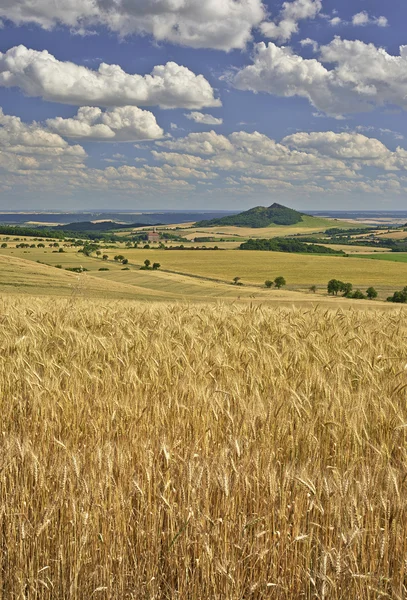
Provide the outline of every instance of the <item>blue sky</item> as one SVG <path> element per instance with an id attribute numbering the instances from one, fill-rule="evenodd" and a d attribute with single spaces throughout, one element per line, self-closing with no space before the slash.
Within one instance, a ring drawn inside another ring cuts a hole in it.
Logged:
<path id="1" fill-rule="evenodd" d="M 51 3 L 47 0 L 0 0 L 0 210 L 113 208 L 128 209 L 242 209 L 276 201 L 301 209 L 405 209 L 407 189 L 407 54 L 405 30 L 407 7 L 396 1 L 362 0 L 290 0 L 286 2 L 253 0 L 73 0 Z"/>

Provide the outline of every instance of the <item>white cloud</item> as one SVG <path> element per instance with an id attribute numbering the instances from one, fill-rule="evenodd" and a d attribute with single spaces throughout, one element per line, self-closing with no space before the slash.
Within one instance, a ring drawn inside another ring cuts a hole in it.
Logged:
<path id="1" fill-rule="evenodd" d="M 407 110 L 407 79 L 405 75 L 407 67 L 407 46 L 401 46 L 399 56 L 390 55 L 384 49 L 358 41 L 343 40 L 337 37 L 331 43 L 320 48 L 320 60 L 303 58 L 295 53 L 288 47 L 279 47 L 271 42 L 267 45 L 262 43 L 256 45 L 252 64 L 237 72 L 231 79 L 236 88 L 256 92 L 265 92 L 285 97 L 299 96 L 307 98 L 317 109 L 333 116 L 351 113 L 371 111 L 377 106 L 394 105 Z M 330 71 L 323 62 L 334 66 Z"/>
<path id="2" fill-rule="evenodd" d="M 33 170 L 52 169 L 56 164 L 63 165 L 65 169 L 75 168 L 82 166 L 83 161 L 86 157 L 86 153 L 80 145 L 71 146 L 59 135 L 51 132 L 39 124 L 34 122 L 28 125 L 22 122 L 20 118 L 13 116 L 5 115 L 0 107 L 0 167 L 7 171 L 16 172 Z"/>
<path id="3" fill-rule="evenodd" d="M 155 116 L 150 112 L 131 106 L 125 106 L 106 110 L 105 112 L 95 107 L 83 107 L 79 109 L 76 116 L 72 118 L 65 118 L 57 117 L 46 121 L 48 128 L 64 137 L 82 139 L 91 139 L 100 141 L 124 142 L 160 139 L 165 132 L 157 124 Z"/>
<path id="4" fill-rule="evenodd" d="M 301 132 L 286 137 L 280 143 L 260 133 L 235 132 L 226 137 L 213 132 L 194 133 L 182 138 L 157 142 L 162 151 L 151 151 L 155 159 L 175 168 L 186 168 L 201 171 L 224 173 L 223 182 L 230 180 L 234 187 L 238 183 L 267 187 L 271 189 L 291 189 L 296 192 L 319 193 L 322 189 L 334 192 L 343 191 L 349 194 L 352 190 L 379 193 L 397 189 L 397 185 L 384 183 L 372 174 L 370 167 L 393 173 L 398 183 L 404 179 L 397 173 L 407 171 L 407 150 L 398 148 L 393 152 L 377 139 L 368 137 L 355 132 L 350 133 L 318 132 L 307 133 Z M 387 175 L 382 181 L 388 181 Z"/>
<path id="5" fill-rule="evenodd" d="M 284 2 L 283 6 L 278 19 L 278 23 L 270 22 L 265 22 L 261 24 L 261 31 L 266 37 L 283 42 L 289 41 L 293 34 L 297 33 L 299 28 L 298 25 L 299 21 L 307 19 L 313 19 L 319 14 L 322 9 L 322 0 L 294 0 L 291 2 Z"/>
<path id="6" fill-rule="evenodd" d="M 383 16 L 377 17 L 371 17 L 365 10 L 356 14 L 352 18 L 352 25 L 357 26 L 376 25 L 380 27 L 388 27 L 388 22 L 387 18 Z"/>
<path id="7" fill-rule="evenodd" d="M 0 87 L 19 87 L 26 95 L 41 97 L 46 100 L 76 105 L 117 106 L 135 105 L 148 106 L 157 105 L 165 109 L 176 108 L 198 109 L 207 106 L 220 106 L 220 101 L 214 98 L 214 91 L 206 79 L 201 75 L 196 75 L 187 68 L 172 62 L 155 67 L 150 75 L 127 74 L 120 66 L 101 63 L 97 71 L 69 62 L 60 61 L 47 51 L 38 52 L 21 45 L 10 49 L 4 54 L 0 53 Z"/>
<path id="8" fill-rule="evenodd" d="M 300 43 L 302 47 L 311 46 L 313 51 L 313 52 L 317 52 L 319 47 L 319 46 L 318 42 L 315 41 L 310 38 L 306 38 L 302 40 L 301 39 Z"/>
<path id="9" fill-rule="evenodd" d="M 243 48 L 251 38 L 251 32 L 266 16 L 261 0 L 98 0 L 66 0 L 62 2 L 50 2 L 50 0 L 2 0 L 0 4 L 0 16 L 17 24 L 34 23 L 46 29 L 51 29 L 57 25 L 64 25 L 83 34 L 98 26 L 104 26 L 122 36 L 132 34 L 151 35 L 158 41 L 169 41 L 173 43 L 198 48 L 214 48 L 228 51 L 234 48 Z"/>
<path id="10" fill-rule="evenodd" d="M 156 142 L 150 156 L 155 162 L 151 164 L 141 157 L 134 160 L 140 164 L 136 166 L 127 165 L 90 168 L 85 164 L 86 154 L 80 145 L 71 145 L 58 134 L 35 122 L 26 124 L 16 117 L 8 116 L 0 112 L 0 165 L 2 189 L 11 194 L 43 194 L 75 196 L 79 193 L 102 194 L 133 198 L 135 193 L 142 199 L 155 199 L 158 194 L 185 194 L 185 198 L 192 198 L 205 181 L 216 194 L 242 194 L 254 198 L 268 190 L 287 202 L 301 195 L 314 197 L 319 194 L 353 194 L 398 195 L 407 193 L 407 151 L 401 148 L 392 151 L 380 141 L 357 132 L 298 132 L 278 142 L 261 133 L 238 131 L 226 136 L 213 131 L 190 134 L 183 138 L 165 139 Z M 80 113 L 86 122 L 99 124 L 105 112 L 89 108 Z M 126 157 L 115 152 L 106 162 L 125 161 Z"/>
<path id="11" fill-rule="evenodd" d="M 339 17 L 333 17 L 329 22 L 331 26 L 338 26 L 342 24 L 343 22 L 341 18 Z"/>
<path id="12" fill-rule="evenodd" d="M 224 122 L 222 118 L 217 118 L 209 114 L 205 114 L 200 112 L 192 112 L 188 114 L 185 114 L 186 118 L 194 121 L 199 124 L 208 125 L 220 125 Z"/>

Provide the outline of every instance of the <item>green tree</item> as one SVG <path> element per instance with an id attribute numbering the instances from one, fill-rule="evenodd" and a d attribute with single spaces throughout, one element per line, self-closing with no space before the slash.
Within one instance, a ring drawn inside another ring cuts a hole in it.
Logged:
<path id="1" fill-rule="evenodd" d="M 309 289 L 312 293 L 316 293 L 317 289 L 317 286 L 316 285 L 312 285 Z"/>
<path id="2" fill-rule="evenodd" d="M 107 261 L 109 257 L 107 254 L 103 254 L 102 259 L 105 261 Z"/>
<path id="3" fill-rule="evenodd" d="M 98 250 L 97 249 L 96 254 L 98 257 L 102 255 L 100 254 L 102 254 L 100 250 Z"/>
<path id="4" fill-rule="evenodd" d="M 284 286 L 286 285 L 286 281 L 284 277 L 280 276 L 275 278 L 274 283 L 277 289 L 279 289 Z"/>
<path id="5" fill-rule="evenodd" d="M 265 283 L 265 287 L 267 288 L 271 288 L 273 285 L 273 281 L 270 280 L 266 280 Z"/>
<path id="6" fill-rule="evenodd" d="M 152 269 L 154 270 L 158 270 L 161 266 L 161 264 L 157 262 L 155 262 L 154 264 L 153 262 Z"/>
<path id="7" fill-rule="evenodd" d="M 378 297 L 378 292 L 373 287 L 369 287 L 366 291 L 366 294 L 369 299 L 372 300 Z"/>
<path id="8" fill-rule="evenodd" d="M 233 279 L 233 283 L 234 285 L 238 285 L 239 281 L 240 283 L 241 278 L 239 277 L 234 277 Z"/>
<path id="9" fill-rule="evenodd" d="M 7 243 L 2 243 L 1 246 L 1 248 L 7 248 Z"/>
<path id="10" fill-rule="evenodd" d="M 127 260 L 129 259 L 125 258 L 121 261 L 123 265 L 127 265 L 129 261 Z"/>
<path id="11" fill-rule="evenodd" d="M 388 302 L 401 303 L 407 303 L 407 286 L 401 291 L 395 291 L 392 297 L 388 297 L 387 300 Z"/>
<path id="12" fill-rule="evenodd" d="M 343 294 L 344 297 L 350 297 L 353 289 L 353 285 L 350 283 L 342 283 L 340 290 Z"/>
<path id="13" fill-rule="evenodd" d="M 151 262 L 149 259 L 146 259 L 144 262 L 145 268 L 148 269 L 150 268 Z"/>
<path id="14" fill-rule="evenodd" d="M 333 295 L 337 295 L 339 291 L 341 291 L 342 288 L 344 284 L 339 280 L 335 279 L 331 279 L 328 283 L 327 287 L 328 293 L 329 294 Z"/>
<path id="15" fill-rule="evenodd" d="M 365 299 L 366 297 L 361 290 L 355 290 L 351 296 L 354 299 Z"/>

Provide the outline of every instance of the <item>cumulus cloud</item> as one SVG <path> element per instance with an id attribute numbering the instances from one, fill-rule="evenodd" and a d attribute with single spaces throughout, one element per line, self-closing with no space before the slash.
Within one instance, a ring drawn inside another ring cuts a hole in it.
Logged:
<path id="1" fill-rule="evenodd" d="M 222 118 L 217 118 L 209 114 L 205 114 L 200 112 L 195 111 L 185 115 L 187 119 L 192 120 L 199 124 L 208 125 L 220 125 L 224 122 Z"/>
<path id="2" fill-rule="evenodd" d="M 172 62 L 154 67 L 152 73 L 144 76 L 126 73 L 119 65 L 100 64 L 98 71 L 66 61 L 60 61 L 47 51 L 36 51 L 20 45 L 0 54 L 0 87 L 18 87 L 28 96 L 40 97 L 46 100 L 81 106 L 86 105 L 107 106 L 151 106 L 156 105 L 166 109 L 179 108 L 197 109 L 210 106 L 220 106 L 220 101 L 214 97 L 214 91 L 207 80 L 201 75 L 196 75 L 187 68 Z"/>
<path id="3" fill-rule="evenodd" d="M 13 172 L 33 170 L 52 169 L 56 164 L 63 165 L 65 169 L 81 166 L 86 156 L 84 149 L 78 145 L 71 146 L 59 135 L 49 131 L 38 123 L 25 124 L 19 117 L 5 115 L 0 107 L 0 168 Z"/>
<path id="4" fill-rule="evenodd" d="M 59 135 L 36 123 L 24 124 L 17 118 L 0 115 L 0 168 L 2 172 L 2 186 L 21 191 L 25 187 L 43 193 L 60 191 L 74 195 L 78 192 L 105 193 L 133 197 L 136 192 L 140 198 L 156 198 L 158 193 L 195 194 L 204 181 L 216 193 L 241 194 L 264 197 L 264 190 L 281 194 L 281 201 L 302 195 L 331 194 L 367 193 L 372 194 L 405 194 L 407 190 L 407 151 L 398 147 L 394 152 L 378 140 L 355 132 L 300 132 L 286 137 L 279 142 L 261 133 L 238 131 L 225 136 L 213 131 L 189 134 L 183 138 L 158 140 L 150 155 L 156 163 L 137 166 L 126 165 L 96 169 L 86 167 L 84 161 L 86 155 L 80 146 L 71 146 Z M 115 154 L 109 161 L 122 160 L 124 156 Z"/>
<path id="5" fill-rule="evenodd" d="M 352 18 L 352 25 L 357 26 L 376 25 L 380 27 L 388 27 L 388 22 L 387 18 L 383 16 L 377 17 L 371 17 L 365 10 L 356 14 Z"/>
<path id="6" fill-rule="evenodd" d="M 2 0 L 0 4 L 0 18 L 8 19 L 19 25 L 27 23 L 34 23 L 46 29 L 51 29 L 57 25 L 64 25 L 81 33 L 85 33 L 96 26 L 103 26 L 122 36 L 133 34 L 151 35 L 157 40 L 198 48 L 206 47 L 229 51 L 234 48 L 243 48 L 251 38 L 251 32 L 265 17 L 265 11 L 261 0 L 154 0 L 70 0 L 63 2 L 52 2 L 45 0 Z"/>
<path id="7" fill-rule="evenodd" d="M 393 105 L 407 109 L 407 46 L 401 46 L 399 56 L 390 55 L 384 49 L 358 41 L 348 41 L 336 37 L 330 44 L 320 47 L 319 59 L 305 59 L 294 53 L 290 47 L 279 47 L 271 42 L 267 45 L 262 43 L 256 45 L 252 64 L 237 72 L 232 78 L 232 82 L 236 88 L 256 92 L 265 92 L 279 96 L 287 97 L 298 96 L 306 98 L 319 110 L 333 116 L 351 113 L 372 111 L 377 106 Z M 335 66 L 330 71 L 323 63 Z"/>
<path id="8" fill-rule="evenodd" d="M 322 0 L 294 0 L 290 2 L 284 2 L 282 9 L 276 23 L 274 22 L 265 22 L 261 24 L 260 28 L 263 34 L 268 38 L 277 40 L 280 42 L 287 42 L 291 38 L 293 34 L 297 33 L 299 28 L 298 25 L 299 21 L 307 19 L 313 19 L 319 14 L 322 9 Z"/>
<path id="9" fill-rule="evenodd" d="M 155 159 L 178 168 L 182 167 L 201 171 L 224 173 L 223 182 L 230 182 L 235 190 L 237 185 L 263 186 L 272 189 L 290 189 L 307 193 L 316 193 L 322 189 L 329 191 L 369 191 L 377 193 L 389 190 L 389 176 L 372 177 L 370 166 L 388 173 L 393 172 L 396 179 L 392 178 L 391 191 L 396 190 L 395 179 L 400 186 L 400 190 L 407 191 L 400 183 L 404 177 L 396 174 L 407 171 L 407 151 L 401 148 L 392 151 L 377 139 L 368 137 L 355 132 L 337 133 L 331 131 L 306 133 L 301 132 L 285 137 L 280 143 L 260 133 L 235 132 L 227 136 L 219 135 L 213 131 L 204 133 L 194 133 L 176 140 L 168 140 L 156 143 L 163 150 L 151 152 Z"/>
<path id="10" fill-rule="evenodd" d="M 98 107 L 81 107 L 74 118 L 67 118 L 57 117 L 46 121 L 48 128 L 64 137 L 82 139 L 91 139 L 99 141 L 125 142 L 160 139 L 164 133 L 163 129 L 157 124 L 155 116 L 150 112 L 131 106 L 125 106 L 109 109 L 104 112 Z"/>

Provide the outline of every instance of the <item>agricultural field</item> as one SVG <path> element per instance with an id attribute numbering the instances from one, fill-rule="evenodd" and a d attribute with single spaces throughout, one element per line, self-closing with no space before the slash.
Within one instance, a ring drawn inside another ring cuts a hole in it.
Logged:
<path id="1" fill-rule="evenodd" d="M 407 253 L 403 252 L 392 252 L 388 253 L 366 254 L 363 258 L 385 261 L 400 263 L 407 263 Z"/>
<path id="2" fill-rule="evenodd" d="M 405 376 L 406 310 L 299 310 L 253 306 L 204 304 L 196 305 L 2 296 L 0 300 L 1 321 L 0 406 L 2 417 L 2 468 L 0 472 L 1 536 L 1 598 L 136 600 L 178 598 L 223 600 L 317 598 L 344 599 L 403 598 L 407 597 L 407 501 L 403 489 L 407 467 L 407 410 Z"/>
<path id="3" fill-rule="evenodd" d="M 224 238 L 230 237 L 244 240 L 250 238 L 262 238 L 283 237 L 287 235 L 304 234 L 309 234 L 324 231 L 329 228 L 338 227 L 343 227 L 348 229 L 364 227 L 362 225 L 350 222 L 304 216 L 302 223 L 286 226 L 276 225 L 272 225 L 262 228 L 227 226 L 202 227 L 196 228 L 192 226 L 186 228 L 180 224 L 178 227 L 184 227 L 179 233 L 187 238 L 191 238 L 208 235 Z"/>
<path id="4" fill-rule="evenodd" d="M 114 282 L 135 286 L 140 290 L 145 290 L 145 295 L 172 298 L 242 298 L 260 294 L 266 300 L 276 300 L 277 290 L 270 291 L 262 290 L 265 281 L 283 275 L 287 282 L 286 292 L 307 292 L 311 284 L 318 287 L 316 299 L 326 298 L 326 284 L 332 278 L 349 281 L 357 288 L 364 290 L 372 285 L 378 289 L 380 298 L 385 299 L 395 290 L 404 287 L 407 277 L 407 263 L 403 262 L 404 253 L 362 254 L 358 257 L 325 256 L 238 250 L 200 251 L 127 248 L 123 245 L 102 251 L 108 253 L 109 261 L 104 261 L 94 255 L 86 256 L 75 248 L 65 248 L 65 253 L 54 252 L 50 249 L 25 249 L 10 247 L 0 250 L 0 257 L 18 258 L 36 263 L 31 268 L 32 273 L 42 262 L 54 267 L 58 265 L 63 269 L 52 269 L 52 276 L 58 277 L 61 272 L 67 274 L 65 269 L 81 267 L 88 270 L 87 276 L 102 281 L 112 295 Z M 162 264 L 159 272 L 148 272 L 139 270 L 146 259 Z M 112 259 L 118 252 L 130 261 L 126 267 Z M 230 285 L 234 277 L 239 277 L 244 285 L 238 288 Z M 388 261 L 385 270 L 380 260 L 368 260 L 381 257 Z M 294 296 L 293 300 L 299 300 L 299 296 Z M 98 271 L 102 268 L 108 271 Z"/>
<path id="5" fill-rule="evenodd" d="M 332 278 L 350 281 L 356 285 L 401 286 L 407 279 L 407 265 L 387 263 L 385 270 L 380 263 L 362 258 L 351 258 L 336 256 L 324 256 L 255 251 L 195 251 L 126 249 L 123 253 L 131 263 L 142 265 L 145 259 L 159 262 L 163 269 L 226 281 L 230 281 L 237 276 L 241 277 L 243 282 L 261 284 L 267 279 L 282 275 L 286 278 L 289 285 L 308 286 L 313 284 L 324 285 Z"/>

